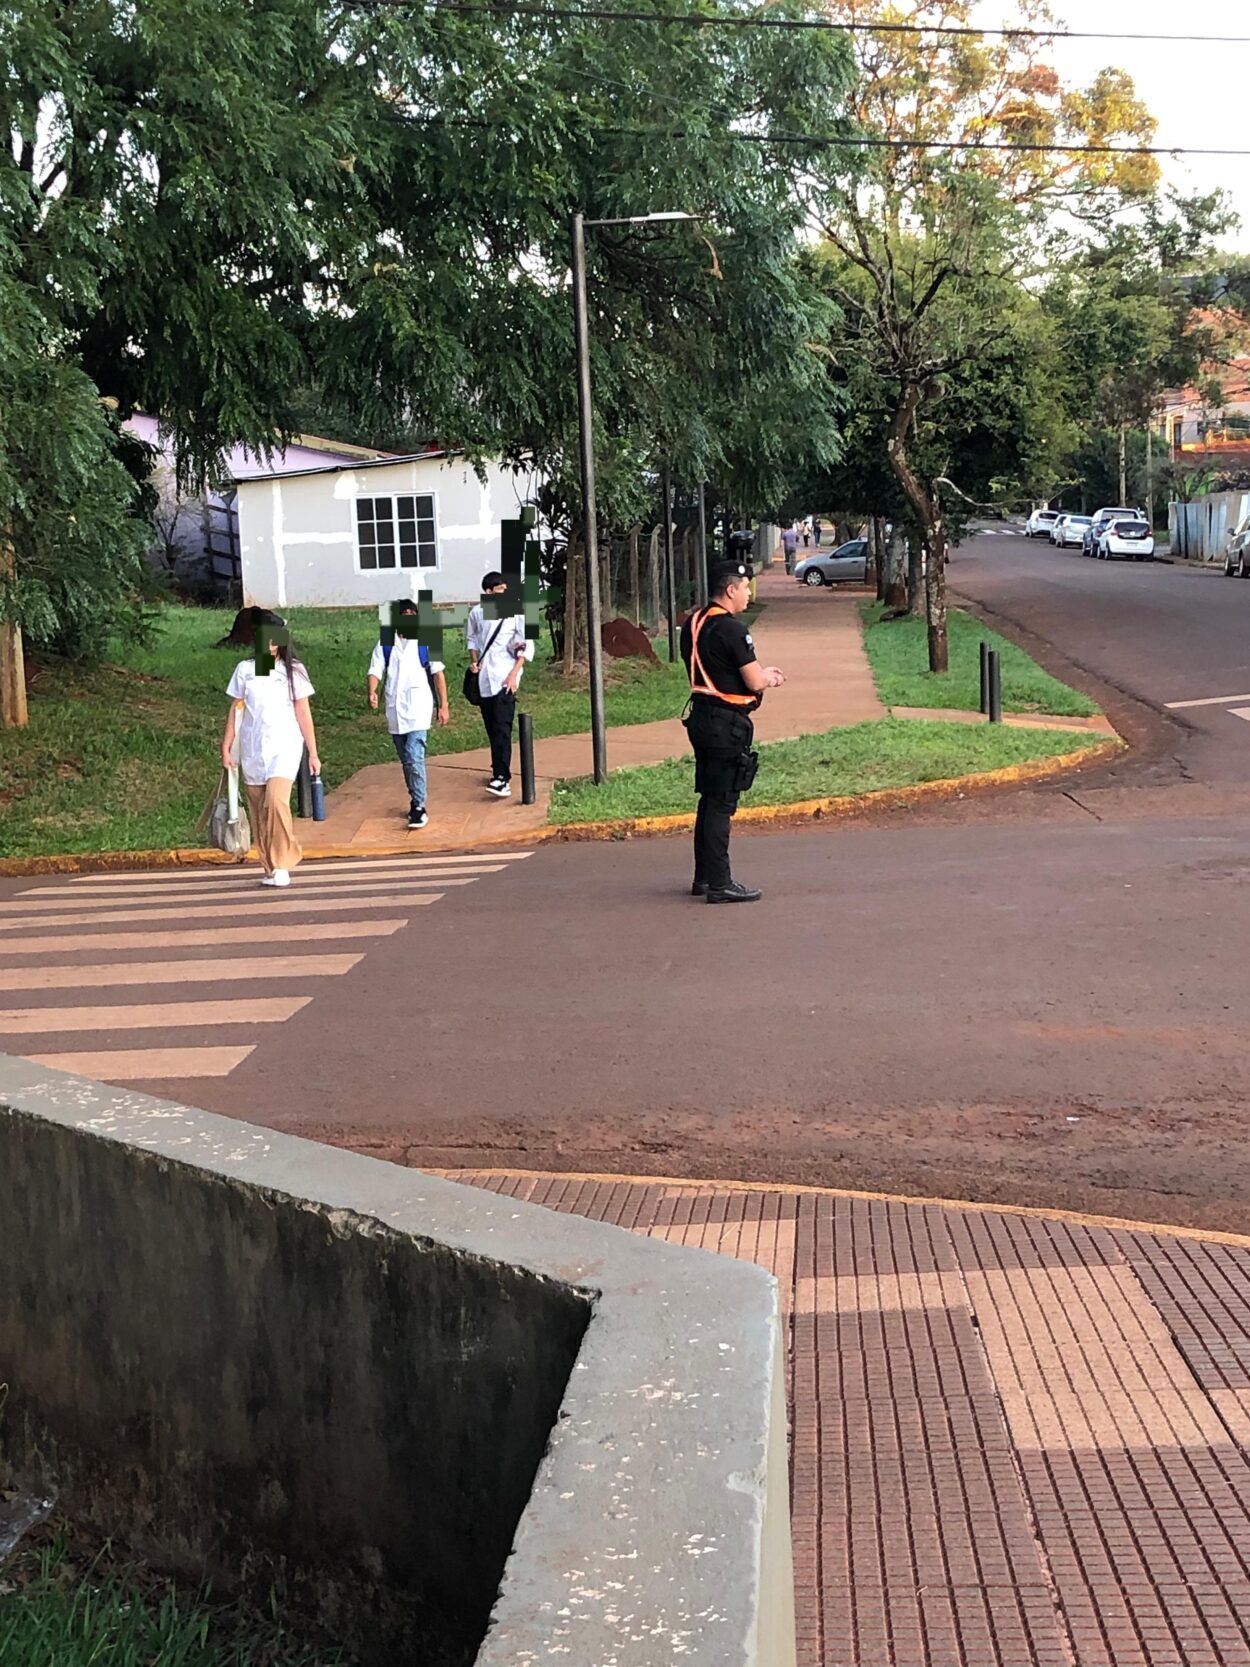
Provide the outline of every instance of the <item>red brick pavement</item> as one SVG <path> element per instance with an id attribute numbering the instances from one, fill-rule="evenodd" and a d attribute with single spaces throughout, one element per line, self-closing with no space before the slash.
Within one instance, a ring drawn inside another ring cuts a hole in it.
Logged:
<path id="1" fill-rule="evenodd" d="M 455 1179 L 669 1240 L 758 1261 L 777 1276 L 789 1325 L 793 1518 L 800 1667 L 1250 1667 L 1250 1247 L 1058 1220 L 794 1190 L 459 1171 Z"/>

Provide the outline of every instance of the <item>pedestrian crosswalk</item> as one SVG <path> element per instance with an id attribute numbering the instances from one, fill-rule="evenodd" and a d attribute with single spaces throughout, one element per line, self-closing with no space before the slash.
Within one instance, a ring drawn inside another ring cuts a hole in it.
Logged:
<path id="1" fill-rule="evenodd" d="M 75 877 L 55 884 L 34 884 L 0 902 L 0 1049 L 52 1067 L 111 1083 L 158 1082 L 228 1076 L 254 1052 L 266 1026 L 280 1025 L 305 1010 L 332 981 L 353 971 L 373 948 L 410 925 L 411 912 L 432 906 L 527 859 L 529 851 L 473 856 L 437 856 L 320 861 L 303 865 L 289 891 L 263 891 L 254 868 Z M 224 987 L 212 996 L 179 989 L 185 985 Z"/>

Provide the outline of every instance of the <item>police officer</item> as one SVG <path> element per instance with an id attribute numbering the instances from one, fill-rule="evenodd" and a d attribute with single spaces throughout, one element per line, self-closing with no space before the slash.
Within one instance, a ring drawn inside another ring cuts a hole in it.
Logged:
<path id="1" fill-rule="evenodd" d="M 753 782 L 759 756 L 752 750 L 753 728 L 751 713 L 761 704 L 764 689 L 780 686 L 785 680 L 779 668 L 759 666 L 750 632 L 739 617 L 748 607 L 751 595 L 751 570 L 744 562 L 724 561 L 714 564 L 709 573 L 710 606 L 691 615 L 682 628 L 681 650 L 690 677 L 691 695 L 686 725 L 695 756 L 695 786 L 699 799 L 694 838 L 695 873 L 692 894 L 713 903 L 758 901 L 762 893 L 732 880 L 729 859 L 730 824 L 740 796 Z"/>

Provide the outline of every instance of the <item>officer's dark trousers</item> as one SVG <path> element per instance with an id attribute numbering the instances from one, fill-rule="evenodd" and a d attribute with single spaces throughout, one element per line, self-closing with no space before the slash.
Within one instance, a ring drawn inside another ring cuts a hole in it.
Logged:
<path id="1" fill-rule="evenodd" d="M 516 695 L 505 689 L 493 696 L 482 698 L 480 709 L 491 752 L 492 778 L 508 782 L 511 778 L 512 732 L 516 706 Z"/>
<path id="2" fill-rule="evenodd" d="M 737 782 L 743 757 L 750 749 L 753 737 L 753 723 L 746 713 L 706 697 L 695 696 L 687 728 L 695 754 L 695 786 L 699 799 L 694 835 L 694 878 L 714 890 L 724 889 L 731 881 L 729 854 L 731 820 L 738 806 Z"/>

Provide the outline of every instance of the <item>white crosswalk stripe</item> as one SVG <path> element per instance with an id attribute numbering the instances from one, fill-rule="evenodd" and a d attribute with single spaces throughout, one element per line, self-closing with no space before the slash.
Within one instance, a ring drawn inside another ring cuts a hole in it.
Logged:
<path id="1" fill-rule="evenodd" d="M 0 992 L 18 992 L 20 1002 L 0 1009 L 0 1038 L 23 1039 L 46 1050 L 25 1055 L 33 1062 L 111 1082 L 160 1082 L 227 1076 L 255 1052 L 252 1028 L 285 1023 L 313 1004 L 325 980 L 343 977 L 359 965 L 372 944 L 390 939 L 410 923 L 410 912 L 453 898 L 480 879 L 508 872 L 531 852 L 490 852 L 487 856 L 449 855 L 308 862 L 298 870 L 289 889 L 261 890 L 255 867 L 76 876 L 60 884 L 33 884 L 0 903 Z M 175 996 L 178 985 L 239 986 L 229 999 Z M 88 992 L 101 992 L 101 999 L 82 1003 Z M 225 1028 L 230 1042 L 211 1040 Z"/>

